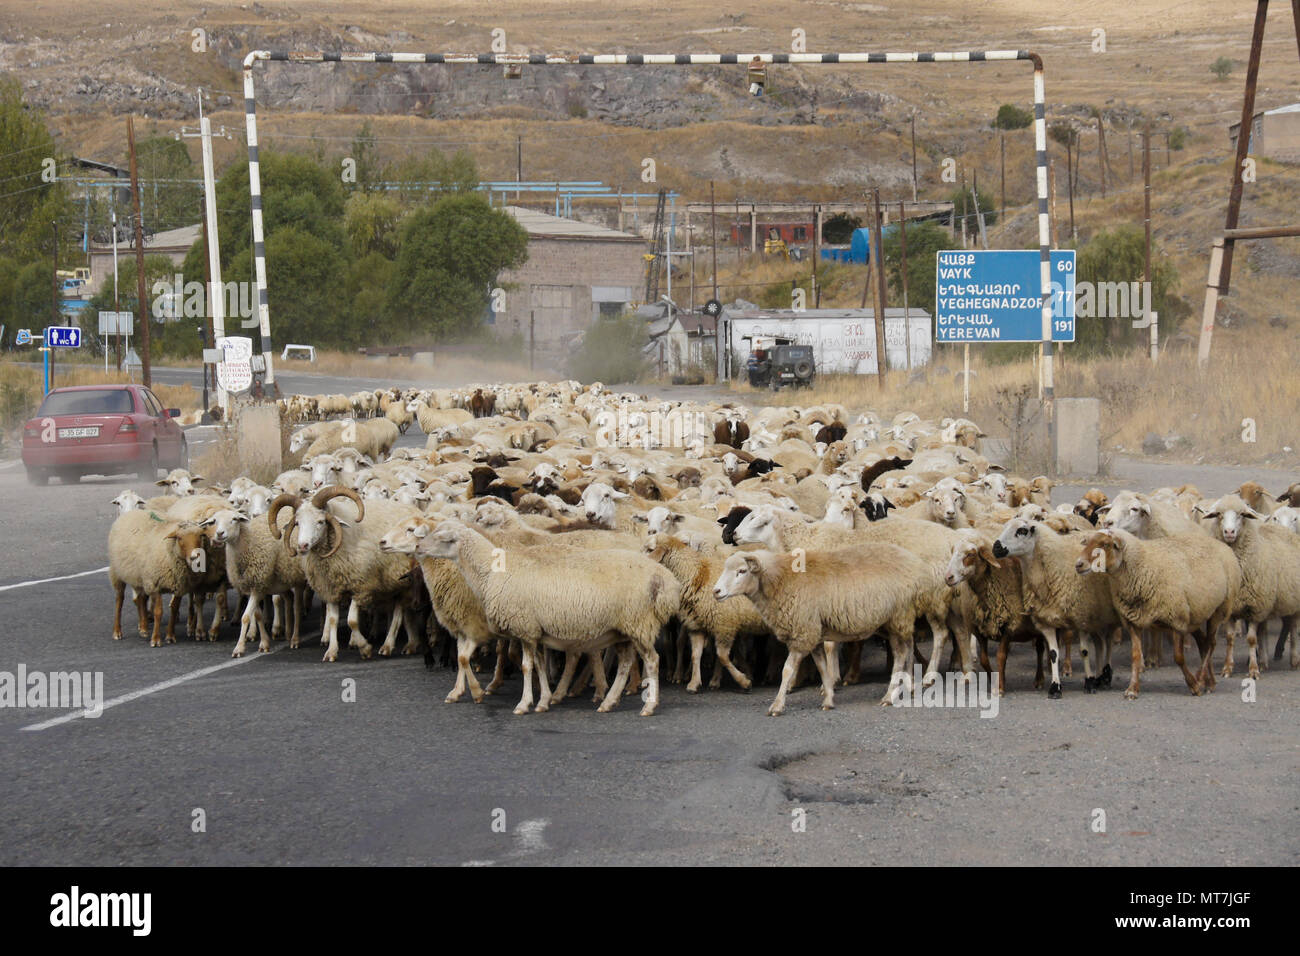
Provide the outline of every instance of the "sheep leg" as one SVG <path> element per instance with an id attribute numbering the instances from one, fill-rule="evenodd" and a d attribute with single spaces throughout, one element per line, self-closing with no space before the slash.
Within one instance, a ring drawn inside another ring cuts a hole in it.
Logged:
<path id="1" fill-rule="evenodd" d="M 580 695 L 591 681 L 596 668 L 593 666 L 591 653 L 584 656 L 584 661 L 581 669 L 578 673 L 576 678 L 569 690 L 569 696 L 575 697 Z"/>
<path id="2" fill-rule="evenodd" d="M 149 600 L 148 595 L 143 593 L 137 592 L 133 589 L 133 601 L 137 610 L 137 628 L 139 635 L 143 638 L 149 636 L 148 627 L 148 621 L 150 617 Z"/>
<path id="3" fill-rule="evenodd" d="M 1009 637 L 1004 635 L 999 638 L 996 660 L 998 676 L 997 694 L 1003 697 L 1005 690 L 1005 668 L 1010 642 Z M 1036 678 L 1035 689 L 1039 688 L 1041 684 L 1042 673 L 1041 664 L 1041 650 L 1039 656 L 1039 672 Z"/>
<path id="4" fill-rule="evenodd" d="M 1174 647 L 1175 661 L 1181 669 L 1186 682 L 1193 695 L 1199 696 L 1202 692 L 1202 683 L 1190 670 L 1185 663 L 1184 644 L 1187 636 L 1186 632 L 1175 632 Z"/>
<path id="5" fill-rule="evenodd" d="M 254 591 L 250 595 L 240 619 L 240 633 L 236 644 L 232 651 L 232 657 L 238 658 L 243 656 L 248 638 L 252 630 L 258 609 L 258 594 Z"/>
<path id="6" fill-rule="evenodd" d="M 791 646 L 787 646 L 787 655 L 782 670 L 781 682 L 775 698 L 768 711 L 768 716 L 778 716 L 784 712 L 786 697 L 802 659 L 805 655 Z"/>
<path id="7" fill-rule="evenodd" d="M 1284 617 L 1282 620 L 1282 626 L 1273 651 L 1272 660 L 1277 662 L 1282 660 L 1287 640 L 1293 633 L 1293 629 L 1296 617 Z"/>
<path id="8" fill-rule="evenodd" d="M 1239 620 L 1231 623 L 1226 630 L 1225 643 L 1225 651 L 1226 659 L 1220 675 L 1225 678 L 1231 678 L 1233 669 L 1235 641 L 1238 633 L 1245 625 L 1245 621 Z"/>
<path id="9" fill-rule="evenodd" d="M 690 631 L 689 635 L 692 661 L 691 678 L 685 689 L 690 693 L 698 693 L 702 684 L 701 667 L 701 660 L 706 642 L 706 637 L 702 632 Z M 715 674 L 719 669 L 715 666 Z"/>
<path id="10" fill-rule="evenodd" d="M 217 641 L 221 627 L 229 618 L 228 594 L 224 584 L 217 589 L 215 604 L 214 617 L 208 632 L 208 641 Z"/>
<path id="11" fill-rule="evenodd" d="M 527 714 L 533 705 L 533 685 L 532 680 L 534 664 L 534 643 L 525 641 L 523 648 L 521 665 L 523 672 L 523 692 L 520 700 L 514 710 L 515 715 Z"/>
<path id="12" fill-rule="evenodd" d="M 287 612 L 283 595 L 272 595 L 272 619 L 271 636 L 274 640 L 283 638 L 285 631 Z"/>
<path id="13" fill-rule="evenodd" d="M 322 628 L 322 643 L 327 643 L 328 647 L 323 658 L 323 662 L 334 662 L 338 660 L 339 647 L 337 637 L 337 633 L 339 618 L 339 605 L 334 602 L 327 602 L 325 610 Z"/>
<path id="14" fill-rule="evenodd" d="M 258 600 L 254 605 L 255 609 L 255 615 L 254 617 L 259 633 L 260 640 L 259 645 L 259 652 L 269 652 L 271 649 L 272 635 L 267 631 L 265 620 L 265 615 L 262 606 L 262 601 Z"/>
<path id="15" fill-rule="evenodd" d="M 624 692 L 624 696 L 629 696 L 636 692 L 642 683 L 642 675 L 641 662 L 639 657 L 633 655 L 630 666 L 631 668 Z"/>
<path id="16" fill-rule="evenodd" d="M 1061 645 L 1061 672 L 1062 676 L 1072 676 L 1071 649 L 1074 638 L 1074 632 L 1071 630 L 1065 630 Z"/>
<path id="17" fill-rule="evenodd" d="M 1040 628 L 1047 643 L 1051 677 L 1048 692 L 1049 699 L 1060 699 L 1062 695 L 1060 657 L 1058 648 L 1057 629 L 1049 627 Z"/>
<path id="18" fill-rule="evenodd" d="M 1043 667 L 1046 648 L 1046 643 L 1041 636 L 1034 637 L 1034 643 L 1036 655 L 1036 671 L 1035 676 L 1034 689 L 1038 690 L 1042 689 L 1045 677 L 1044 666 Z"/>
<path id="19" fill-rule="evenodd" d="M 618 667 L 613 681 L 605 697 L 597 709 L 601 713 L 609 712 L 617 705 L 623 694 L 633 662 L 634 652 L 630 645 L 625 643 L 618 647 Z"/>
<path id="20" fill-rule="evenodd" d="M 1122 631 L 1119 627 L 1097 639 L 1102 646 L 1103 652 L 1103 665 L 1098 675 L 1096 685 L 1099 689 L 1108 689 L 1112 686 L 1113 674 L 1111 663 L 1113 645 L 1118 641 Z"/>
<path id="21" fill-rule="evenodd" d="M 675 666 L 670 679 L 672 683 L 679 684 L 685 680 L 686 656 L 687 642 L 682 639 L 682 630 L 680 627 L 675 635 Z M 694 641 L 692 636 L 692 654 Z"/>
<path id="22" fill-rule="evenodd" d="M 605 663 L 605 650 L 588 652 L 587 665 L 590 670 L 590 678 L 594 685 L 594 691 L 592 702 L 599 704 L 608 692 L 609 686 Z"/>
<path id="23" fill-rule="evenodd" d="M 295 649 L 299 647 L 300 635 L 300 629 L 304 613 L 304 589 L 301 585 L 293 588 L 293 601 L 294 617 L 291 637 L 289 643 L 290 648 Z"/>
<path id="24" fill-rule="evenodd" d="M 990 660 L 988 656 L 988 640 L 986 636 L 972 633 L 972 656 L 976 657 L 980 666 L 987 675 L 991 675 L 992 671 Z"/>
<path id="25" fill-rule="evenodd" d="M 491 694 L 502 686 L 505 676 L 505 668 L 508 657 L 509 638 L 498 638 L 497 647 L 497 658 L 492 680 L 485 689 L 485 693 Z"/>
<path id="26" fill-rule="evenodd" d="M 1096 680 L 1093 674 L 1092 657 L 1091 653 L 1092 637 L 1091 633 L 1086 631 L 1079 631 L 1078 636 L 1079 648 L 1084 670 L 1085 679 L 1084 684 L 1085 692 L 1090 694 L 1096 691 Z"/>
<path id="27" fill-rule="evenodd" d="M 1143 631 L 1136 628 L 1130 628 L 1131 648 L 1131 673 L 1130 682 L 1124 693 L 1125 698 L 1131 700 L 1137 699 L 1140 689 L 1140 675 L 1143 669 L 1142 638 Z"/>
<path id="28" fill-rule="evenodd" d="M 472 694 L 476 703 L 481 701 L 482 693 L 473 674 L 470 664 L 470 657 L 475 647 L 467 638 L 457 638 L 457 676 L 452 690 L 444 699 L 444 703 L 456 703 L 463 695 L 468 680 Z"/>
<path id="29" fill-rule="evenodd" d="M 639 656 L 643 663 L 645 678 L 640 684 L 644 691 L 643 696 L 644 704 L 639 716 L 653 716 L 659 701 L 659 677 L 658 672 L 659 656 L 654 646 L 654 639 L 651 637 L 642 641 L 639 650 Z"/>
<path id="30" fill-rule="evenodd" d="M 1206 624 L 1204 631 L 1204 642 L 1202 643 L 1198 632 L 1198 648 L 1201 654 L 1201 662 L 1198 672 L 1198 678 L 1205 689 L 1213 691 L 1217 683 L 1212 661 L 1214 648 L 1216 643 L 1219 630 L 1227 621 L 1227 613 L 1221 608 Z"/>
<path id="31" fill-rule="evenodd" d="M 891 632 L 888 636 L 888 642 L 891 652 L 892 662 L 890 680 L 886 693 L 880 702 L 882 706 L 891 706 L 903 691 L 910 694 L 914 690 L 912 676 L 908 669 L 914 655 L 913 639 L 909 636 L 898 635 Z M 935 648 L 931 656 L 931 663 L 937 659 L 940 648 Z"/>
<path id="32" fill-rule="evenodd" d="M 838 683 L 840 679 L 840 645 L 832 642 L 824 642 L 823 647 L 824 657 L 833 682 Z"/>
<path id="33" fill-rule="evenodd" d="M 202 592 L 192 592 L 189 596 L 189 606 L 186 623 L 186 636 L 196 641 L 202 639 L 203 619 L 203 606 L 207 595 Z"/>
<path id="34" fill-rule="evenodd" d="M 929 687 L 935 682 L 938 676 L 938 669 L 942 654 L 949 636 L 948 628 L 940 623 L 931 620 L 930 624 L 933 634 L 933 645 L 928 667 L 925 672 L 922 683 L 922 687 Z"/>
<path id="35" fill-rule="evenodd" d="M 1248 649 L 1248 678 L 1258 680 L 1260 675 L 1260 670 L 1257 652 L 1258 638 L 1258 623 L 1252 620 L 1248 623 L 1246 638 Z"/>
<path id="36" fill-rule="evenodd" d="M 386 657 L 391 656 L 396 648 L 396 641 L 402 622 L 402 613 L 399 607 L 395 606 L 391 609 L 389 626 L 384 640 L 378 650 L 378 655 Z"/>
<path id="37" fill-rule="evenodd" d="M 829 658 L 834 654 L 838 654 L 838 648 L 831 644 L 834 649 L 831 656 L 826 653 L 826 644 L 820 644 L 812 651 L 811 656 L 822 678 L 822 692 L 823 700 L 820 708 L 825 711 L 834 709 L 833 693 L 834 681 L 833 672 L 829 663 Z"/>
<path id="38" fill-rule="evenodd" d="M 366 639 L 360 628 L 360 607 L 354 598 L 350 603 L 347 618 L 347 622 L 350 629 L 349 647 L 359 647 L 361 659 L 368 660 L 373 656 L 373 647 Z"/>
<path id="39" fill-rule="evenodd" d="M 540 660 L 535 660 L 537 677 L 539 684 L 539 697 L 534 712 L 541 713 L 548 711 L 552 698 L 552 694 L 549 682 L 549 667 L 550 649 L 536 644 L 534 653 L 540 656 Z"/>
<path id="40" fill-rule="evenodd" d="M 405 631 L 406 640 L 403 646 L 402 655 L 409 655 L 421 652 L 425 646 L 418 628 L 418 618 L 415 609 L 404 607 L 401 609 L 403 626 Z"/>
<path id="41" fill-rule="evenodd" d="M 561 702 L 568 694 L 578 663 L 585 656 L 580 652 L 566 651 L 564 667 L 554 692 L 553 699 L 555 703 Z"/>
<path id="42" fill-rule="evenodd" d="M 125 584 L 121 582 L 114 583 L 115 599 L 115 605 L 114 622 L 112 636 L 113 640 L 122 640 L 121 619 L 121 614 L 125 596 Z"/>
<path id="43" fill-rule="evenodd" d="M 848 667 L 843 678 L 840 683 L 845 686 L 853 685 L 859 682 L 861 678 L 861 659 L 864 647 L 866 641 L 856 641 L 847 645 Z"/>
<path id="44" fill-rule="evenodd" d="M 1260 672 L 1268 670 L 1269 662 L 1267 651 L 1267 638 L 1268 628 L 1270 620 L 1259 621 L 1257 636 L 1257 640 L 1259 651 L 1255 659 Z"/>
<path id="45" fill-rule="evenodd" d="M 721 671 L 724 666 L 739 686 L 748 691 L 752 684 L 751 680 L 733 664 L 730 656 L 733 642 L 723 638 L 716 638 L 715 645 L 717 660 L 709 687 L 716 689 L 720 686 Z"/>
<path id="46" fill-rule="evenodd" d="M 153 627 L 150 645 L 152 647 L 158 647 L 162 646 L 161 632 L 162 628 L 162 595 L 160 591 L 159 593 L 151 595 L 152 602 Z"/>

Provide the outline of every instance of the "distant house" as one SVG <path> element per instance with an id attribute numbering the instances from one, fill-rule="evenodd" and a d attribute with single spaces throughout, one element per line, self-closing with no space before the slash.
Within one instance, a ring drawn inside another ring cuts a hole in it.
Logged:
<path id="1" fill-rule="evenodd" d="M 1252 155 L 1286 163 L 1300 163 L 1300 103 L 1256 113 L 1252 120 L 1248 152 Z M 1241 123 L 1237 122 L 1229 127 L 1229 136 L 1232 147 L 1236 149 Z"/>
<path id="2" fill-rule="evenodd" d="M 162 255 L 169 258 L 179 269 L 190 249 L 202 236 L 201 223 L 189 226 L 158 232 L 146 238 L 144 245 L 144 256 Z M 96 293 L 106 286 L 111 289 L 113 274 L 113 243 L 91 243 L 91 278 L 88 290 L 90 294 Z M 119 271 L 123 262 L 134 256 L 132 242 L 119 241 L 117 250 Z M 190 277 L 202 282 L 204 277 L 200 276 Z"/>
<path id="3" fill-rule="evenodd" d="M 647 326 L 649 338 L 645 350 L 647 357 L 663 375 L 681 375 L 691 366 L 707 372 L 712 372 L 716 362 L 716 318 L 700 313 L 678 312 L 671 316 L 652 320 Z"/>
<path id="4" fill-rule="evenodd" d="M 500 274 L 496 284 L 505 290 L 504 310 L 491 316 L 490 323 L 499 337 L 508 337 L 518 333 L 527 341 L 531 327 L 537 352 L 559 357 L 572 341 L 599 319 L 617 317 L 639 302 L 644 295 L 647 243 L 643 238 L 597 225 L 509 205 L 505 209 L 528 233 L 528 261 L 518 268 Z"/>

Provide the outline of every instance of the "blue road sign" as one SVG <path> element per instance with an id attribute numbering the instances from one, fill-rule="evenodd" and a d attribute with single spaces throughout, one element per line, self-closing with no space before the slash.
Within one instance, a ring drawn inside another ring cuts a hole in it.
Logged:
<path id="1" fill-rule="evenodd" d="M 44 342 L 48 347 L 77 348 L 81 345 L 81 329 L 76 327 L 55 327 L 46 327 Z"/>
<path id="2" fill-rule="evenodd" d="M 943 250 L 936 253 L 936 342 L 1037 342 L 1042 340 L 1040 253 L 1032 250 Z M 1075 341 L 1075 252 L 1071 250 L 1050 251 L 1052 338 L 1059 343 Z"/>

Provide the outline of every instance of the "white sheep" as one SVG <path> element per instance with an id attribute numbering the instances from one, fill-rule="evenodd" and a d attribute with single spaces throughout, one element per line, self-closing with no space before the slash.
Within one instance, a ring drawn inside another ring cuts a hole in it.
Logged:
<path id="1" fill-rule="evenodd" d="M 115 593 L 113 640 L 122 640 L 121 612 L 127 585 L 134 589 L 140 635 L 145 636 L 146 600 L 152 602 L 153 629 L 150 643 L 152 647 L 162 646 L 161 621 L 163 607 L 162 594 L 172 594 L 165 638 L 166 643 L 176 643 L 175 628 L 182 596 L 194 592 L 207 568 L 208 556 L 202 531 L 196 523 L 171 520 L 152 511 L 133 509 L 119 516 L 110 527 L 108 538 L 109 578 Z"/>
<path id="2" fill-rule="evenodd" d="M 679 609 L 680 587 L 668 571 L 637 553 L 620 551 L 593 553 L 566 551 L 550 547 L 498 549 L 482 534 L 457 520 L 446 520 L 419 542 L 418 553 L 434 557 L 455 559 L 495 631 L 515 636 L 524 645 L 524 694 L 514 713 L 526 713 L 532 705 L 532 671 L 538 645 L 572 652 L 554 696 L 561 700 L 576 669 L 577 654 L 625 642 L 641 656 L 646 673 L 643 716 L 653 715 L 659 700 L 658 657 L 654 644 L 660 630 Z M 631 667 L 632 655 L 621 649 L 618 675 L 598 710 L 610 711 L 620 698 Z M 538 673 L 542 691 L 536 709 L 548 710 L 552 697 L 543 668 Z"/>
<path id="3" fill-rule="evenodd" d="M 1241 571 L 1227 546 L 1201 533 L 1143 540 L 1119 528 L 1085 534 L 1075 565 L 1077 574 L 1085 575 L 1094 572 L 1108 577 L 1113 605 L 1132 635 L 1131 681 L 1124 697 L 1136 700 L 1140 690 L 1141 654 L 1140 630 L 1159 626 L 1174 631 L 1174 655 L 1189 688 L 1196 696 L 1213 683 L 1212 652 L 1218 629 L 1235 609 L 1241 582 Z M 1199 677 L 1186 668 L 1183 651 L 1184 640 L 1196 628 L 1204 627 L 1207 640 Z M 1228 551 L 1229 562 L 1222 561 L 1215 551 Z"/>

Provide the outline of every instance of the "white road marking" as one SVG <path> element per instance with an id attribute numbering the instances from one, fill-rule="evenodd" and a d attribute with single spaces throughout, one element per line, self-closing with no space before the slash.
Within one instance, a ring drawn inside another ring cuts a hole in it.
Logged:
<path id="1" fill-rule="evenodd" d="M 76 578 L 90 575 L 106 573 L 109 569 L 109 565 L 96 569 L 67 575 L 29 581 L 8 585 L 0 586 L 0 592 L 20 588 Z"/>
<path id="2" fill-rule="evenodd" d="M 268 652 L 259 652 L 249 656 L 231 659 L 220 664 L 199 669 L 118 697 L 103 703 L 101 710 L 105 711 L 111 708 L 210 674 L 258 659 L 266 657 L 275 652 L 274 648 Z M 23 731 L 39 731 L 73 721 L 86 715 L 86 710 L 61 715 L 52 719 L 20 728 Z"/>
<path id="3" fill-rule="evenodd" d="M 510 855 L 515 856 L 531 854 L 549 849 L 544 837 L 544 832 L 551 820 L 542 818 L 524 821 L 517 825 L 514 835 L 517 847 Z"/>

